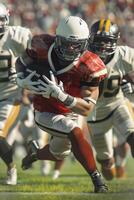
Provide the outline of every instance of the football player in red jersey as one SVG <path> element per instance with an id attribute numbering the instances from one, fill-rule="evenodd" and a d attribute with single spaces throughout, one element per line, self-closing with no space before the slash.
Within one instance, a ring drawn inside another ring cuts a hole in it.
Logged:
<path id="1" fill-rule="evenodd" d="M 35 112 L 35 122 L 41 129 L 52 135 L 50 143 L 43 148 L 39 149 L 36 141 L 30 141 L 29 146 L 29 153 L 22 161 L 22 169 L 28 169 L 31 163 L 37 160 L 51 160 L 55 161 L 64 159 L 72 151 L 75 157 L 81 164 L 89 174 L 94 185 L 94 192 L 106 192 L 108 189 L 96 167 L 96 165 L 91 147 L 85 138 L 81 126 L 83 117 L 89 116 L 95 104 L 98 97 L 98 88 L 100 81 L 106 77 L 107 71 L 104 64 L 98 56 L 92 53 L 87 50 L 89 31 L 88 27 L 85 21 L 78 17 L 74 16 L 70 16 L 62 19 L 56 29 L 56 36 L 53 36 L 44 34 L 32 37 L 31 48 L 26 51 L 22 56 L 17 59 L 16 64 L 16 69 L 18 73 L 17 82 L 20 87 L 29 89 L 35 94 L 33 101 Z"/>

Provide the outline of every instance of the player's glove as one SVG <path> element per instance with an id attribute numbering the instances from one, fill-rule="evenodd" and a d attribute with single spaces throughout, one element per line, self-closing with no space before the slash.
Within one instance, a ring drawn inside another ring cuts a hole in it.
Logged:
<path id="1" fill-rule="evenodd" d="M 122 85 L 121 86 L 123 92 L 125 96 L 126 96 L 130 94 L 134 93 L 134 85 L 131 83 L 124 80 Z"/>
<path id="2" fill-rule="evenodd" d="M 36 71 L 34 71 L 26 77 L 24 79 L 23 72 L 21 72 L 17 73 L 17 77 L 16 81 L 19 86 L 19 87 L 24 88 L 29 90 L 33 93 L 38 94 L 40 94 L 40 89 L 39 91 L 38 85 L 40 84 L 39 81 L 32 81 L 32 79 L 36 73 Z"/>
<path id="3" fill-rule="evenodd" d="M 46 98 L 50 98 L 50 96 L 55 98 L 58 99 L 59 99 L 59 96 L 61 93 L 63 99 L 66 97 L 63 97 L 65 95 L 63 94 L 67 95 L 62 91 L 64 91 L 63 84 L 62 80 L 61 82 L 60 80 L 59 85 L 52 71 L 50 71 L 50 79 L 48 79 L 44 74 L 43 77 L 44 81 L 40 80 L 40 85 L 37 87 L 41 90 L 39 91 L 42 91 L 42 96 L 44 96 Z"/>
<path id="4" fill-rule="evenodd" d="M 50 71 L 50 79 L 48 79 L 44 74 L 43 77 L 44 81 L 40 80 L 40 85 L 38 87 L 42 92 L 42 96 L 46 98 L 54 97 L 55 98 L 63 103 L 64 103 L 64 105 L 70 108 L 73 108 L 71 107 L 75 106 L 76 102 L 77 101 L 75 97 L 73 97 L 70 95 L 64 92 L 63 84 L 60 80 L 60 83 L 58 84 L 56 79 L 52 71 Z"/>

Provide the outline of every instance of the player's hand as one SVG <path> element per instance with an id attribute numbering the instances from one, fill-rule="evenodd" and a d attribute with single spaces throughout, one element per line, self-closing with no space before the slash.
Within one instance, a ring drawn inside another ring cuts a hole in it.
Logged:
<path id="1" fill-rule="evenodd" d="M 126 97 L 128 95 L 134 93 L 134 85 L 132 83 L 125 81 L 127 82 L 123 81 L 124 82 L 121 86 L 123 92 Z"/>
<path id="2" fill-rule="evenodd" d="M 34 71 L 26 77 L 24 79 L 23 72 L 21 72 L 17 73 L 17 78 L 16 80 L 18 85 L 22 88 L 28 89 L 29 90 L 33 92 L 31 93 L 40 94 L 40 89 L 39 91 L 38 85 L 41 83 L 38 81 L 32 81 L 32 79 L 36 73 L 36 71 Z"/>
<path id="3" fill-rule="evenodd" d="M 59 95 L 59 94 L 63 93 L 64 89 L 63 87 L 63 83 L 60 81 L 59 85 L 58 82 L 54 75 L 52 71 L 50 71 L 50 79 L 49 79 L 44 75 L 42 76 L 44 80 L 45 81 L 40 80 L 40 85 L 38 87 L 42 92 L 42 96 L 44 96 L 46 98 L 50 98 L 50 96 L 54 97 L 54 98 L 58 99 Z"/>

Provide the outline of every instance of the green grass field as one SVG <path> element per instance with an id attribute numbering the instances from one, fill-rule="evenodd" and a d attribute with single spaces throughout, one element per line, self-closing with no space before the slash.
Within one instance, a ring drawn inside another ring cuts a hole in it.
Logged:
<path id="1" fill-rule="evenodd" d="M 93 194 L 93 186 L 91 181 L 89 177 L 85 172 L 81 166 L 77 162 L 73 163 L 69 160 L 66 161 L 62 170 L 62 174 L 60 178 L 54 181 L 53 182 L 51 174 L 46 177 L 42 176 L 40 172 L 40 162 L 36 162 L 33 168 L 25 171 L 22 171 L 20 167 L 21 163 L 20 161 L 16 161 L 18 170 L 18 186 L 8 186 L 4 184 L 5 175 L 6 173 L 6 169 L 2 161 L 0 163 L 0 200 L 8 199 L 13 200 L 13 199 L 26 200 L 39 200 L 43 199 L 52 200 L 71 200 L 75 199 L 80 200 L 80 199 L 85 200 L 120 200 L 118 199 L 125 200 L 134 200 L 134 170 L 133 164 L 134 166 L 134 161 L 130 158 L 127 164 L 127 178 L 123 179 L 115 179 L 112 181 L 106 183 L 109 187 L 109 192 L 106 194 Z"/>

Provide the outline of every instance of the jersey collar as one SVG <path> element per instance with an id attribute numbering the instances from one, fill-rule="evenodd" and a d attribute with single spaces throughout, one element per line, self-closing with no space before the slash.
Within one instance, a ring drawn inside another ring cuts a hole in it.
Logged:
<path id="1" fill-rule="evenodd" d="M 72 68 L 74 67 L 72 66 L 75 66 L 79 61 L 79 59 L 75 61 L 74 61 L 70 64 L 64 68 L 59 70 L 60 71 L 56 71 L 52 60 L 51 55 L 54 45 L 54 42 L 50 47 L 48 53 L 48 61 L 51 68 L 54 73 L 55 71 L 55 74 L 60 75 L 58 74 L 62 74 L 68 71 Z"/>

